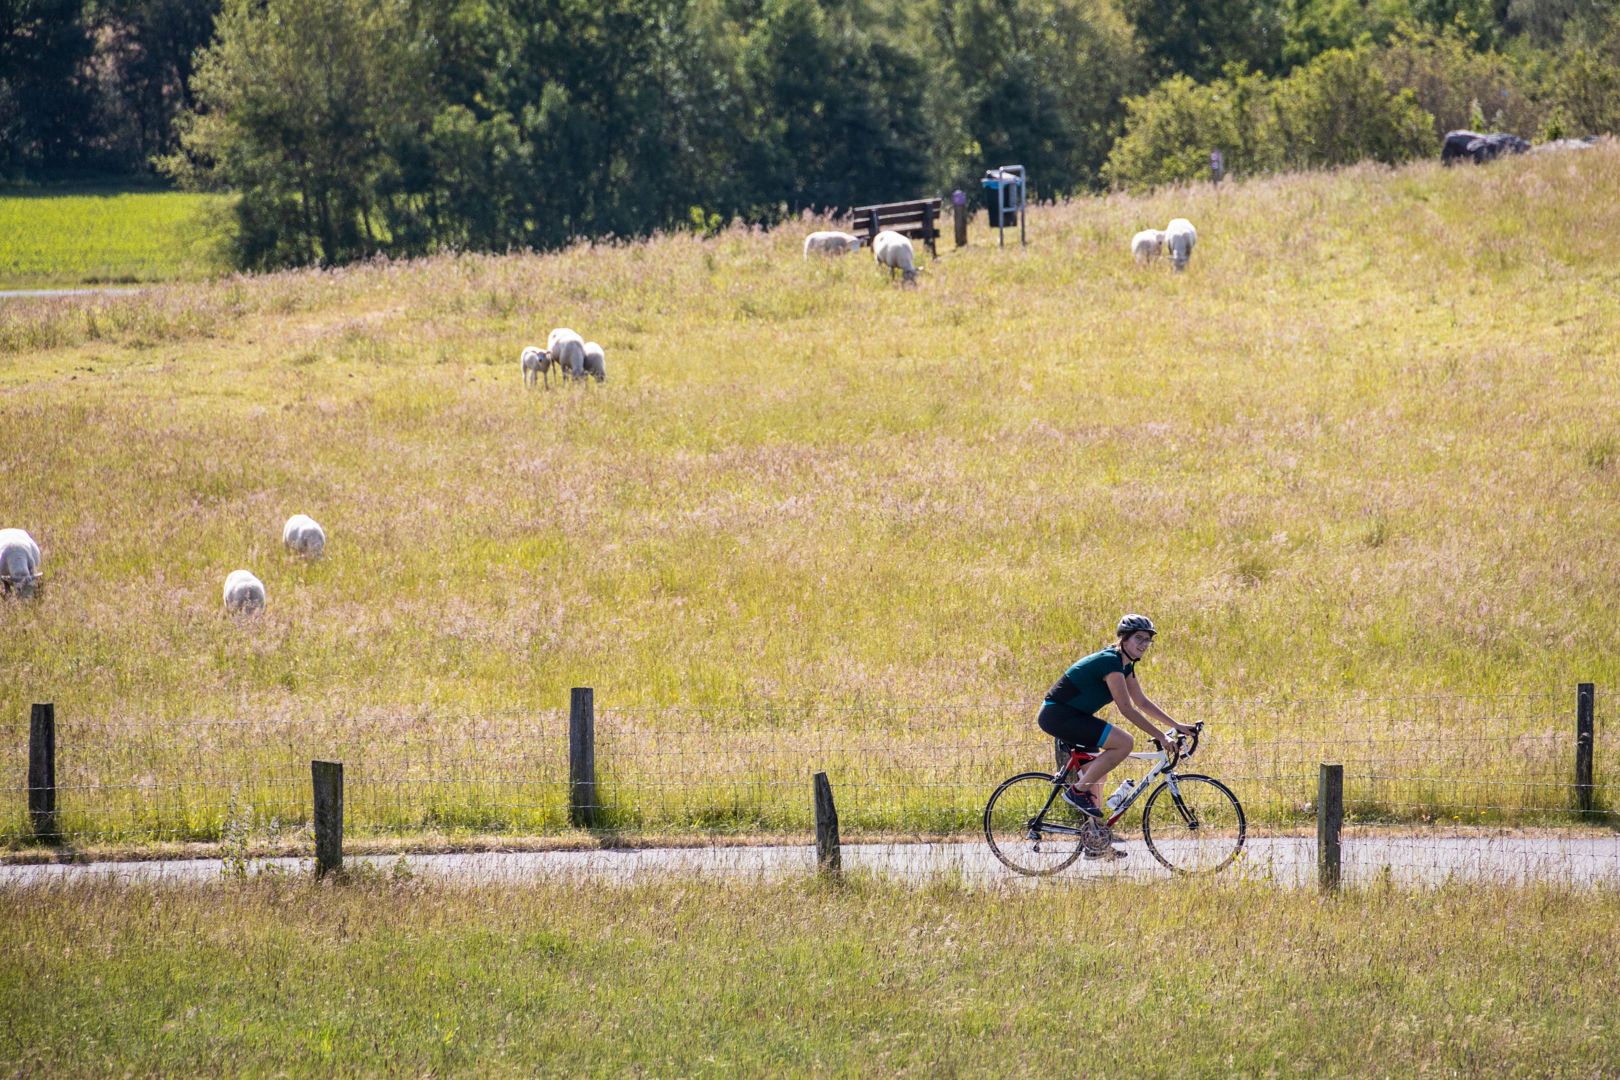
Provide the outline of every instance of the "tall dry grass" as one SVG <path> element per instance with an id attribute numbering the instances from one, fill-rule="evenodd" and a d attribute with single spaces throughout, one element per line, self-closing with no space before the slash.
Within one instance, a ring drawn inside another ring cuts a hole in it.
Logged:
<path id="1" fill-rule="evenodd" d="M 266 878 L 199 888 L 87 886 L 0 895 L 0 1004 L 8 1020 L 0 1060 L 9 1072 L 58 1075 L 377 1074 L 603 1076 L 867 1075 L 1369 1077 L 1397 1074 L 1581 1079 L 1614 1075 L 1617 899 L 1611 890 L 1461 888 L 1354 891 L 1335 900 L 1253 886 L 1091 884 L 1084 888 L 971 890 L 942 879 L 916 887 L 856 878 L 847 885 L 653 880 L 622 887 L 567 880 L 477 887 L 375 876 L 340 887 Z"/>
<path id="2" fill-rule="evenodd" d="M 1166 628 L 1142 677 L 1150 693 L 1176 702 L 1394 698 L 1391 724 L 1424 740 L 1456 739 L 1450 721 L 1398 703 L 1421 691 L 1569 696 L 1577 680 L 1616 685 L 1617 281 L 1607 242 L 1619 225 L 1620 150 L 1608 147 L 1465 170 L 1367 168 L 1038 207 L 1027 251 L 976 243 L 928 264 L 920 290 L 893 289 L 866 258 L 804 264 L 798 228 L 579 247 L 556 256 L 452 257 L 172 286 L 133 297 L 11 302 L 0 308 L 0 518 L 41 540 L 49 584 L 38 603 L 0 602 L 0 714 L 23 723 L 28 701 L 53 700 L 66 720 L 140 729 L 205 721 L 320 722 L 371 715 L 530 713 L 557 708 L 571 685 L 593 685 L 603 706 L 1009 705 L 992 724 L 1013 740 L 1062 666 L 1103 642 L 1120 611 L 1147 610 Z M 554 325 L 570 325 L 607 346 L 608 383 L 524 393 L 515 358 Z M 1128 236 L 1177 214 L 1196 221 L 1201 241 L 1188 274 L 1135 268 Z M 327 559 L 309 566 L 282 557 L 278 529 L 291 512 L 311 512 L 330 533 Z M 248 621 L 220 612 L 219 583 L 240 565 L 267 581 L 269 611 Z M 1261 708 L 1244 740 L 1287 740 L 1293 729 Z M 1539 715 L 1503 737 L 1539 737 L 1554 726 Z"/>

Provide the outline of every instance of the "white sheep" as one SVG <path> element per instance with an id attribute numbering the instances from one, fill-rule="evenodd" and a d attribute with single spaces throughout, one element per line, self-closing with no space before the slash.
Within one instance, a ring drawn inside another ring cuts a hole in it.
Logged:
<path id="1" fill-rule="evenodd" d="M 583 370 L 600 382 L 605 380 L 605 353 L 603 347 L 592 340 L 583 344 Z"/>
<path id="2" fill-rule="evenodd" d="M 803 253 L 805 261 L 811 252 L 815 252 L 828 255 L 841 255 L 858 250 L 862 238 L 839 231 L 817 231 L 805 237 Z"/>
<path id="3" fill-rule="evenodd" d="M 915 284 L 917 280 L 917 271 L 914 264 L 914 251 L 911 241 L 904 234 L 891 230 L 885 230 L 878 233 L 871 245 L 877 265 L 891 269 L 891 281 L 896 270 L 901 271 L 903 284 Z"/>
<path id="4" fill-rule="evenodd" d="M 265 606 L 265 589 L 263 583 L 247 569 L 239 569 L 230 573 L 225 581 L 223 593 L 224 607 L 233 614 L 251 614 L 262 610 Z"/>
<path id="5" fill-rule="evenodd" d="M 548 352 L 535 346 L 528 346 L 523 349 L 519 359 L 524 385 L 529 386 L 538 379 L 544 380 L 544 385 L 549 389 L 549 369 L 551 365 L 551 358 Z"/>
<path id="6" fill-rule="evenodd" d="M 309 516 L 302 514 L 295 514 L 284 524 L 283 537 L 284 548 L 295 554 L 310 558 L 316 558 L 322 555 L 326 539 L 323 528 Z"/>
<path id="7" fill-rule="evenodd" d="M 0 529 L 0 591 L 15 591 L 21 597 L 32 596 L 44 576 L 38 571 L 42 555 L 37 544 L 27 531 L 16 528 Z"/>
<path id="8" fill-rule="evenodd" d="M 1170 259 L 1175 270 L 1180 271 L 1184 270 L 1188 262 L 1197 239 L 1196 230 L 1187 219 L 1179 218 L 1170 221 L 1164 232 L 1164 244 L 1169 249 Z"/>
<path id="9" fill-rule="evenodd" d="M 1161 230 L 1148 229 L 1138 232 L 1131 240 L 1131 251 L 1138 265 L 1146 265 L 1156 260 L 1162 252 L 1166 233 Z"/>
<path id="10" fill-rule="evenodd" d="M 569 328 L 556 328 L 549 333 L 546 351 L 553 363 L 558 364 L 562 374 L 578 379 L 584 377 L 584 340 L 579 334 Z"/>

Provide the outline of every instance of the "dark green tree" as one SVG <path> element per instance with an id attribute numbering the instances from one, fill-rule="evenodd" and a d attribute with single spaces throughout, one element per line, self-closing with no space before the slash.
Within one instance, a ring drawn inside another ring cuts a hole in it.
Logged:
<path id="1" fill-rule="evenodd" d="M 86 69 L 93 50 L 83 22 L 83 0 L 6 0 L 0 4 L 0 174 L 18 176 L 85 165 L 84 140 L 90 129 L 94 94 Z"/>
<path id="2" fill-rule="evenodd" d="M 946 112 L 960 112 L 970 142 L 963 166 L 973 170 L 960 180 L 971 180 L 982 167 L 1011 163 L 1025 164 L 1038 191 L 1057 195 L 1096 186 L 1101 166 L 1124 120 L 1123 98 L 1141 88 L 1144 72 L 1140 50 L 1123 15 L 1105 0 L 934 0 L 924 9 L 958 100 L 946 104 Z M 947 120 L 942 133 L 948 139 L 952 133 Z"/>
<path id="3" fill-rule="evenodd" d="M 227 188 L 238 192 L 239 262 L 249 268 L 346 262 L 390 247 L 384 191 L 397 186 L 398 148 L 414 140 L 427 124 L 432 104 L 425 93 L 433 53 L 416 35 L 404 7 L 381 0 L 226 0 L 219 17 L 217 40 L 200 58 L 193 85 L 197 105 L 180 117 L 182 153 L 163 159 L 166 171 L 192 186 Z"/>
<path id="4" fill-rule="evenodd" d="M 1202 83 L 1218 76 L 1229 64 L 1240 63 L 1251 69 L 1269 73 L 1280 69 L 1285 41 L 1286 16 L 1278 0 L 1125 0 L 1125 12 L 1144 46 L 1152 74 L 1157 79 L 1180 73 Z"/>

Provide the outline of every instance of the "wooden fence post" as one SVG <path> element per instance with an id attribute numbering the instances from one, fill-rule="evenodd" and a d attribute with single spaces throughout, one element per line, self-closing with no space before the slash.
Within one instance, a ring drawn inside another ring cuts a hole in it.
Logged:
<path id="1" fill-rule="evenodd" d="M 818 870 L 835 876 L 841 874 L 841 850 L 837 815 L 829 780 L 825 772 L 817 772 L 813 778 L 813 799 Z"/>
<path id="2" fill-rule="evenodd" d="M 968 242 L 968 224 L 969 212 L 964 200 L 963 202 L 955 203 L 953 207 L 954 213 L 954 232 L 955 246 L 959 248 L 967 246 Z"/>
<path id="3" fill-rule="evenodd" d="M 33 830 L 37 840 L 47 843 L 59 843 L 61 838 L 58 830 L 55 767 L 55 728 L 53 703 L 34 703 L 31 708 L 28 776 L 28 805 Z"/>
<path id="4" fill-rule="evenodd" d="M 1341 878 L 1341 834 L 1343 815 L 1343 765 L 1322 763 L 1319 772 L 1319 788 L 1317 805 L 1318 825 L 1318 883 L 1321 890 L 1327 892 L 1337 891 Z"/>
<path id="5" fill-rule="evenodd" d="M 570 778 L 570 820 L 576 827 L 593 828 L 599 823 L 596 788 L 596 773 L 594 759 L 594 708 L 593 689 L 589 687 L 571 688 L 569 744 Z"/>
<path id="6" fill-rule="evenodd" d="M 1577 693 L 1575 776 L 1575 791 L 1577 810 L 1584 815 L 1591 815 L 1593 808 L 1593 766 L 1595 735 L 1594 716 L 1594 683 L 1578 683 Z"/>
<path id="7" fill-rule="evenodd" d="M 343 814 L 343 766 L 341 762 L 314 760 L 312 764 L 314 823 L 316 855 L 316 876 L 320 877 L 333 870 L 340 870 L 342 866 Z"/>

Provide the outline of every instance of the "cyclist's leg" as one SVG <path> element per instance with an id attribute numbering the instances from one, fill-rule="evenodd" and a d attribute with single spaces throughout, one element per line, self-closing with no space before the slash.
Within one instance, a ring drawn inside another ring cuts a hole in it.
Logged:
<path id="1" fill-rule="evenodd" d="M 1104 779 L 1111 770 L 1126 760 L 1134 748 L 1134 739 L 1128 731 L 1110 724 L 1104 724 L 1105 729 L 1100 738 L 1100 753 L 1083 771 L 1077 786 L 1091 791 L 1098 805 L 1102 805 L 1104 797 Z"/>

